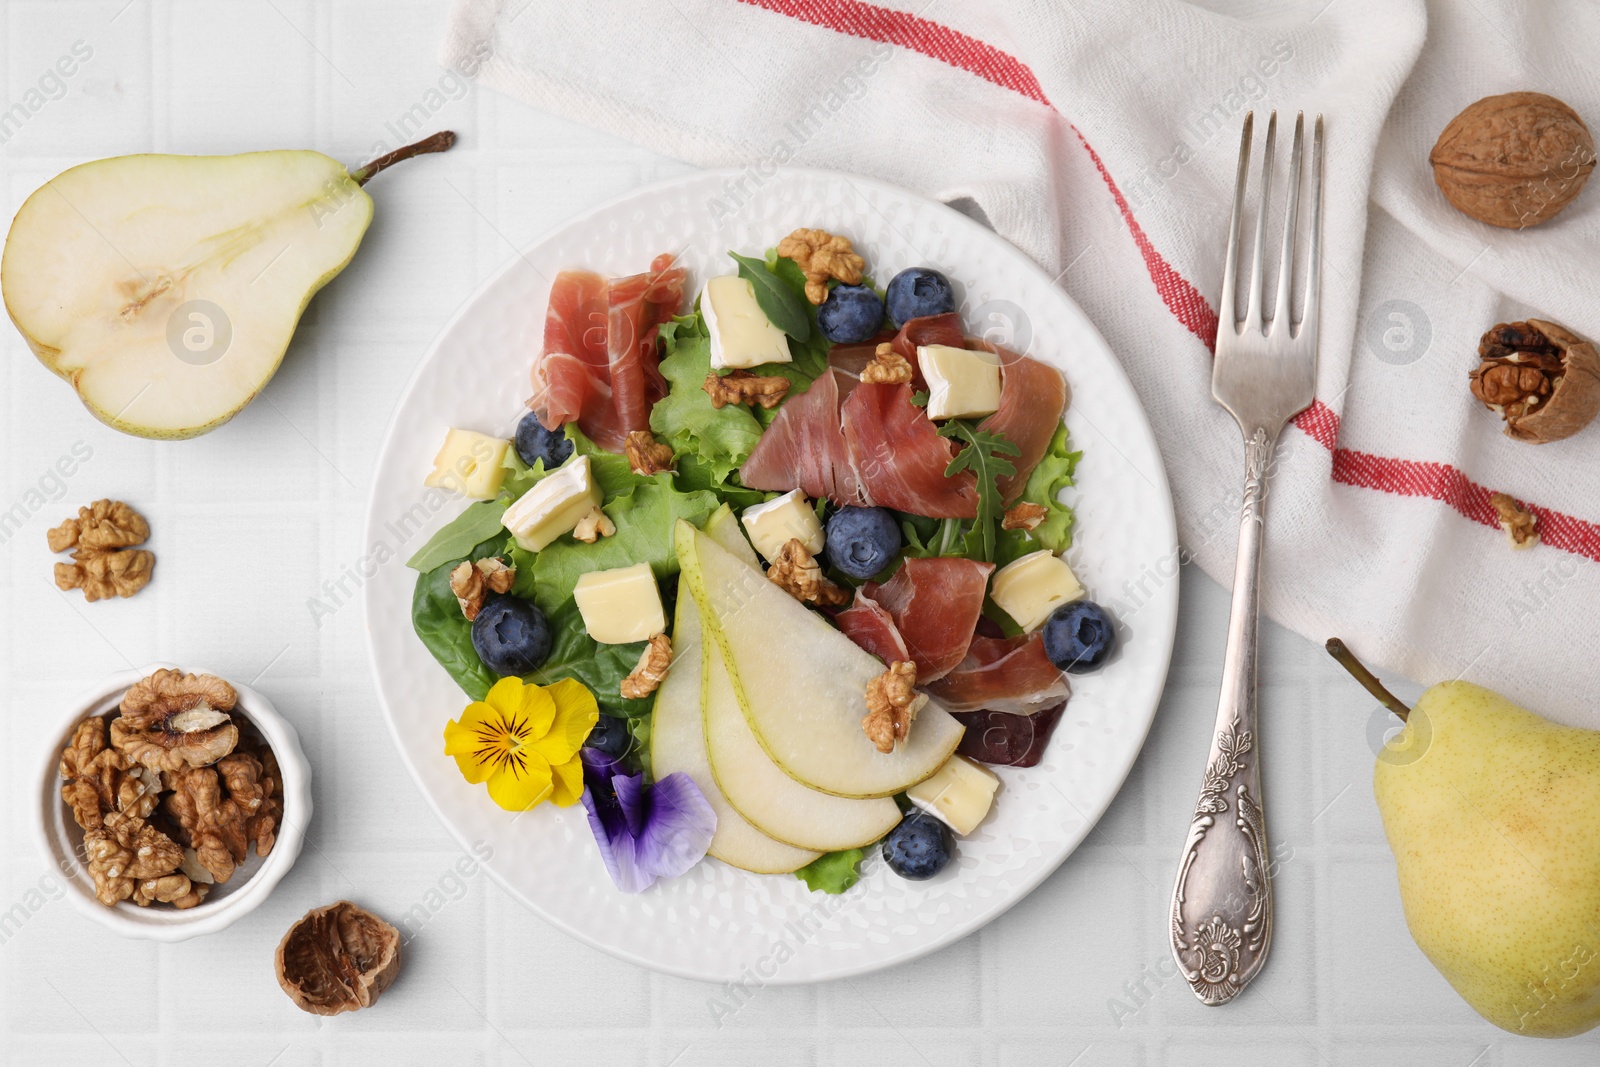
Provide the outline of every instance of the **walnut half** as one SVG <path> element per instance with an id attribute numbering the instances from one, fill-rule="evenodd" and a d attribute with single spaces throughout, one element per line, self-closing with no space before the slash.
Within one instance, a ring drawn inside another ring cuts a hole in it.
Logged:
<path id="1" fill-rule="evenodd" d="M 474 561 L 463 561 L 452 569 L 449 577 L 450 591 L 455 595 L 467 621 L 475 620 L 490 593 L 502 594 L 511 591 L 517 569 L 494 556 Z"/>
<path id="2" fill-rule="evenodd" d="M 125 503 L 103 499 L 79 509 L 78 516 L 67 520 L 47 533 L 47 541 L 52 552 L 72 551 L 72 563 L 56 563 L 54 569 L 55 582 L 60 590 L 81 589 L 89 602 L 116 596 L 131 597 L 148 583 L 153 572 L 154 556 L 150 551 L 130 547 L 147 541 L 150 532 L 146 519 Z"/>
<path id="3" fill-rule="evenodd" d="M 121 714 L 111 722 L 111 745 L 132 761 L 155 770 L 173 772 L 186 768 L 208 766 L 234 750 L 240 734 L 228 715 L 238 699 L 232 686 L 216 676 L 187 674 L 164 668 L 133 685 L 121 701 Z"/>
<path id="4" fill-rule="evenodd" d="M 881 342 L 876 347 L 874 357 L 862 370 L 861 381 L 868 384 L 907 384 L 913 382 L 913 370 L 908 360 L 894 351 L 891 342 Z"/>
<path id="5" fill-rule="evenodd" d="M 820 566 L 800 539 L 791 537 L 783 546 L 767 570 L 767 578 L 799 601 L 820 606 L 842 606 L 850 601 L 852 594 L 823 575 Z"/>
<path id="6" fill-rule="evenodd" d="M 860 284 L 865 264 L 863 258 L 854 251 L 850 239 L 816 228 L 798 228 L 781 240 L 777 247 L 777 255 L 793 260 L 806 276 L 805 296 L 814 305 L 820 305 L 827 299 L 828 291 L 827 281 L 831 278 L 849 285 Z"/>
<path id="7" fill-rule="evenodd" d="M 1520 549 L 1530 548 L 1538 543 L 1537 517 L 1508 494 L 1498 492 L 1491 494 L 1490 501 L 1513 548 Z"/>
<path id="8" fill-rule="evenodd" d="M 398 930 L 386 921 L 346 900 L 310 911 L 290 928 L 276 950 L 275 963 L 279 985 L 302 1011 L 322 1016 L 330 1016 L 371 1006 L 393 982 L 401 967 L 401 939 Z"/>
<path id="9" fill-rule="evenodd" d="M 781 403 L 791 384 L 789 378 L 778 376 L 758 376 L 747 371 L 735 370 L 721 376 L 713 372 L 708 374 L 703 384 L 704 391 L 710 396 L 713 407 L 718 410 L 731 404 L 758 404 L 765 409 L 771 409 Z"/>
<path id="10" fill-rule="evenodd" d="M 672 664 L 671 642 L 663 633 L 650 638 L 635 668 L 620 684 L 620 695 L 626 699 L 640 699 L 655 691 L 666 676 Z"/>
<path id="11" fill-rule="evenodd" d="M 881 753 L 892 753 L 896 744 L 908 737 L 910 726 L 917 712 L 928 698 L 915 692 L 916 666 L 913 661 L 898 661 L 889 665 L 888 669 L 868 682 L 865 694 L 868 713 L 862 720 L 863 731 Z"/>

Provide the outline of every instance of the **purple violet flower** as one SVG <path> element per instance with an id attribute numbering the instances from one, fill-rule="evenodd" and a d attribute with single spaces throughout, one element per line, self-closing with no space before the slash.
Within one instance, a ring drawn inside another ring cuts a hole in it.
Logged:
<path id="1" fill-rule="evenodd" d="M 717 825 L 716 814 L 688 774 L 677 771 L 649 786 L 640 773 L 629 774 L 619 760 L 588 748 L 582 750 L 586 785 L 582 798 L 603 861 L 616 887 L 629 893 L 644 891 L 658 879 L 682 875 L 706 855 Z"/>

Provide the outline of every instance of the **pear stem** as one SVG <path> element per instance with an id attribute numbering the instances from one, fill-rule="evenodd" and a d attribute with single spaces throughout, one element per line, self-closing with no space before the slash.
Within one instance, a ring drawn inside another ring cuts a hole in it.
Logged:
<path id="1" fill-rule="evenodd" d="M 350 174 L 358 185 L 363 185 L 377 174 L 395 164 L 419 155 L 446 151 L 456 142 L 456 133 L 447 130 L 438 132 L 411 144 L 403 146 L 370 161 Z"/>
<path id="2" fill-rule="evenodd" d="M 1376 676 L 1362 664 L 1339 638 L 1331 638 L 1325 644 L 1326 651 L 1385 707 L 1403 721 L 1407 721 L 1411 709 L 1384 687 Z"/>

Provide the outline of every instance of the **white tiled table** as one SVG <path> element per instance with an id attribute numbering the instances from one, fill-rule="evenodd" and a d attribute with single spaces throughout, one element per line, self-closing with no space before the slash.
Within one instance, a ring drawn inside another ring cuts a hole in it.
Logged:
<path id="1" fill-rule="evenodd" d="M 361 553 L 362 511 L 379 439 L 400 389 L 441 323 L 519 247 L 586 206 L 685 169 L 681 164 L 453 81 L 432 60 L 444 9 L 426 0 L 313 4 L 304 0 L 4 0 L 0 84 L 9 107 L 80 40 L 93 54 L 19 126 L 0 129 L 5 218 L 46 178 L 84 159 L 135 151 L 222 153 L 274 147 L 315 147 L 357 164 L 409 114 L 463 133 L 455 151 L 376 180 L 377 217 L 356 263 L 312 304 L 282 369 L 262 398 L 222 431 L 185 445 L 135 441 L 100 426 L 32 358 L 12 329 L 0 329 L 4 371 L 0 510 L 21 502 L 36 514 L 0 547 L 7 774 L 0 832 L 0 1055 L 7 1064 L 682 1064 L 1296 1065 L 1391 1064 L 1475 1067 L 1595 1063 L 1594 1039 L 1543 1045 L 1511 1038 L 1477 1020 L 1407 938 L 1370 788 L 1369 705 L 1314 645 L 1270 626 L 1264 636 L 1261 697 L 1279 926 L 1266 973 L 1233 1007 L 1204 1009 L 1172 974 L 1165 941 L 1166 894 L 1203 763 L 1221 658 L 1226 596 L 1205 576 L 1185 572 L 1179 639 L 1166 696 L 1143 756 L 1107 816 L 1064 868 L 997 923 L 933 957 L 872 977 L 807 988 L 764 989 L 719 1027 L 708 1003 L 718 989 L 641 971 L 577 944 L 524 911 L 484 877 L 452 879 L 458 851 L 402 768 L 378 713 L 365 661 L 360 606 L 313 614 Z M 317 812 L 302 859 L 264 908 L 217 936 L 168 947 L 117 939 L 54 898 L 28 824 L 43 732 L 67 697 L 106 673 L 160 658 L 206 666 L 262 688 L 298 726 L 314 765 Z M 285 927 L 306 909 L 345 895 L 395 917 L 424 902 L 437 910 L 408 946 L 405 974 L 374 1011 L 325 1021 L 299 1013 L 275 986 L 271 954 Z M 54 591 L 43 532 L 79 504 L 104 495 L 133 500 L 152 520 L 156 583 L 134 600 L 89 605 Z M 79 441 L 93 456 L 42 507 L 27 493 Z M 1095 291 L 1073 289 L 1093 311 Z"/>

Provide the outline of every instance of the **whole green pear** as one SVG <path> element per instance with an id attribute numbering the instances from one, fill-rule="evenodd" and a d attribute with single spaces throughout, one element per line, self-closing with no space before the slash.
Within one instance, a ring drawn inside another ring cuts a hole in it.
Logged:
<path id="1" fill-rule="evenodd" d="M 1600 1023 L 1600 732 L 1554 724 L 1479 686 L 1457 681 L 1433 685 L 1415 704 L 1405 726 L 1380 752 L 1373 786 L 1388 840 L 1395 856 L 1405 918 L 1415 942 L 1462 997 L 1487 1020 L 1511 1032 L 1534 1037 L 1562 1037 L 1582 1033 Z"/>

